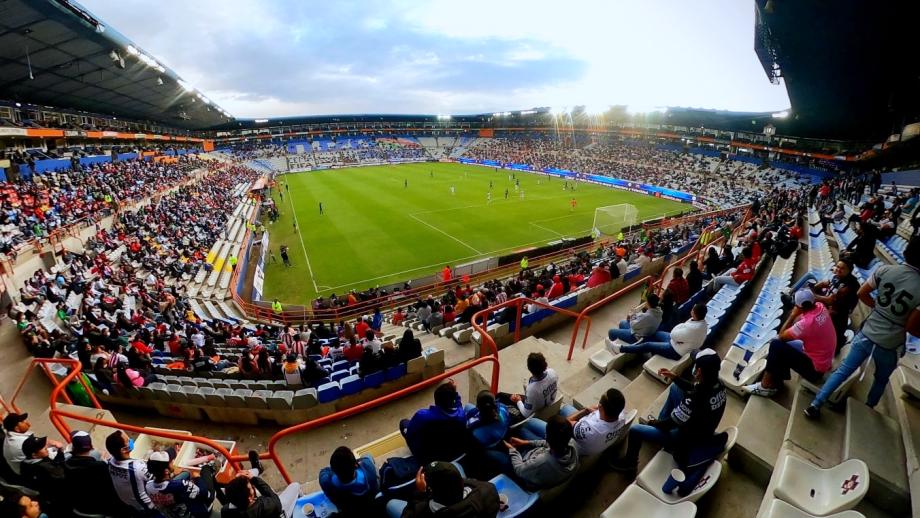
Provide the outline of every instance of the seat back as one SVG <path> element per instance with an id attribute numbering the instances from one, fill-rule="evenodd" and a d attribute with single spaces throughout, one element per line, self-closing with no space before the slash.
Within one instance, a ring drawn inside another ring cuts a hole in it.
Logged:
<path id="1" fill-rule="evenodd" d="M 317 396 L 320 403 L 327 403 L 339 398 L 341 394 L 341 389 L 338 382 L 333 381 L 322 385 L 317 389 Z"/>
<path id="2" fill-rule="evenodd" d="M 284 410 L 288 410 L 292 408 L 292 400 L 295 392 L 288 390 L 282 390 L 280 391 L 274 391 L 268 399 L 268 407 L 271 409 Z"/>
<path id="3" fill-rule="evenodd" d="M 303 409 L 307 409 L 317 405 L 318 401 L 317 392 L 316 388 L 305 388 L 296 391 L 293 396 L 292 405 L 295 410 Z"/>

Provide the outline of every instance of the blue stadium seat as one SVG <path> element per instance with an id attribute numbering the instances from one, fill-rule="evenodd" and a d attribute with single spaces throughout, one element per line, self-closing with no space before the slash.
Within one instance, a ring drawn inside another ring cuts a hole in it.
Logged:
<path id="1" fill-rule="evenodd" d="M 326 403 L 339 398 L 341 394 L 340 385 L 336 382 L 331 382 L 319 386 L 317 392 L 317 396 L 320 403 Z"/>
<path id="2" fill-rule="evenodd" d="M 340 381 L 345 378 L 351 375 L 348 370 L 338 370 L 340 371 L 335 371 L 331 373 L 330 379 L 334 382 Z"/>
<path id="3" fill-rule="evenodd" d="M 370 388 L 375 388 L 381 386 L 385 379 L 385 371 L 379 371 L 370 374 L 364 378 L 364 385 Z"/>
<path id="4" fill-rule="evenodd" d="M 391 367 L 386 371 L 385 376 L 386 381 L 392 381 L 397 379 L 405 375 L 407 371 L 407 367 L 405 363 L 401 363 L 401 364 Z"/>
<path id="5" fill-rule="evenodd" d="M 491 479 L 490 482 L 495 486 L 498 493 L 508 497 L 508 508 L 497 515 L 501 518 L 511 518 L 519 516 L 523 514 L 534 507 L 539 497 L 538 493 L 530 493 L 524 490 L 519 486 L 510 478 L 502 474 Z"/>
<path id="6" fill-rule="evenodd" d="M 357 375 L 351 375 L 341 380 L 340 385 L 342 395 L 351 395 L 360 392 L 364 387 L 364 381 Z"/>

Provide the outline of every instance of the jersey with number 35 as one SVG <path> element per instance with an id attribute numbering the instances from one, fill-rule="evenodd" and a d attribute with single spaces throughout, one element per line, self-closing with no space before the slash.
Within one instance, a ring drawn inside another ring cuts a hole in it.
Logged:
<path id="1" fill-rule="evenodd" d="M 906 324 L 911 314 L 920 304 L 920 271 L 908 265 L 884 265 L 875 270 L 868 283 L 877 289 L 875 301 L 876 305 L 863 324 L 862 333 L 877 345 L 886 349 L 895 349 L 905 344 Z"/>

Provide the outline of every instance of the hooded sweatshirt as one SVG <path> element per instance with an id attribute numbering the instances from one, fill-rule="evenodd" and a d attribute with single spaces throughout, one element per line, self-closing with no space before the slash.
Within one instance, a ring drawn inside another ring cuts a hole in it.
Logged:
<path id="1" fill-rule="evenodd" d="M 523 455 L 514 448 L 509 450 L 512 465 L 515 474 L 526 490 L 533 491 L 553 487 L 569 479 L 578 470 L 579 460 L 575 440 L 570 440 L 565 452 L 558 456 L 552 452 L 547 441 L 539 440 L 529 443 L 534 447 Z"/>

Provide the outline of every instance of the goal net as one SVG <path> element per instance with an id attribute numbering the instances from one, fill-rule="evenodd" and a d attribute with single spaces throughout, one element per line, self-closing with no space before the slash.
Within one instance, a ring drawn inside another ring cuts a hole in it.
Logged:
<path id="1" fill-rule="evenodd" d="M 638 210 L 634 205 L 628 204 L 619 204 L 596 208 L 594 218 L 592 232 L 595 238 L 602 236 L 616 236 L 621 230 L 638 222 Z"/>

